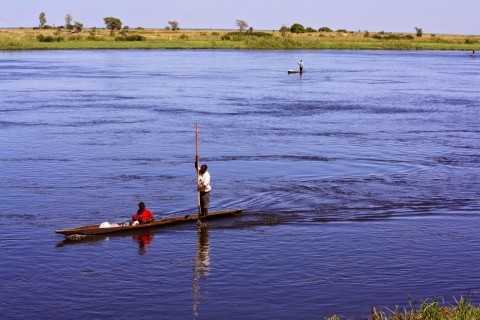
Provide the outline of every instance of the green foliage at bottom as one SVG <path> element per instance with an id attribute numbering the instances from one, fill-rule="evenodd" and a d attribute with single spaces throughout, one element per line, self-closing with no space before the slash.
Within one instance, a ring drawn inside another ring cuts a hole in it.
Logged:
<path id="1" fill-rule="evenodd" d="M 408 308 L 391 310 L 387 312 L 379 311 L 375 308 L 373 310 L 370 319 L 373 320 L 480 320 L 480 307 L 474 305 L 462 298 L 456 305 L 450 306 L 443 306 L 435 301 L 426 301 L 418 308 Z M 339 316 L 334 315 L 326 319 L 329 320 L 342 320 Z"/>

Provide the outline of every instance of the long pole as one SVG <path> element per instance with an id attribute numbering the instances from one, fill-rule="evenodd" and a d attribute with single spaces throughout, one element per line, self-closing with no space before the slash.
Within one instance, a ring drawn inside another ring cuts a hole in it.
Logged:
<path id="1" fill-rule="evenodd" d="M 199 150 L 199 130 L 198 125 L 195 121 L 195 126 L 194 124 L 195 130 L 195 160 L 199 167 L 200 166 L 199 159 L 200 161 Z M 196 183 L 195 188 L 197 196 L 198 217 L 198 220 L 200 220 L 201 212 L 200 197 L 200 193 L 198 190 L 198 182 L 199 174 L 198 167 L 195 168 L 196 174 Z"/>

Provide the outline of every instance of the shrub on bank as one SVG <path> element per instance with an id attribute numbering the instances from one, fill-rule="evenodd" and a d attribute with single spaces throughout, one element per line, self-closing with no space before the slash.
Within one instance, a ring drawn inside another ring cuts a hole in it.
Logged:
<path id="1" fill-rule="evenodd" d="M 126 34 L 122 34 L 122 35 L 115 37 L 115 41 L 143 41 L 147 39 L 144 36 L 135 34 L 130 35 Z"/>
<path id="2" fill-rule="evenodd" d="M 379 33 L 375 34 L 372 38 L 380 40 L 412 40 L 415 38 L 411 35 L 404 35 L 400 34 L 388 33 L 382 32 L 384 33 Z"/>
<path id="3" fill-rule="evenodd" d="M 64 38 L 62 36 L 58 36 L 46 35 L 40 34 L 35 38 L 40 42 L 59 42 L 64 41 Z"/>
<path id="4" fill-rule="evenodd" d="M 67 40 L 70 41 L 77 41 L 82 40 L 82 37 L 79 35 L 72 35 L 68 37 Z"/>
<path id="5" fill-rule="evenodd" d="M 92 35 L 90 35 L 86 37 L 86 40 L 91 41 L 103 41 L 107 40 L 103 37 Z"/>
<path id="6" fill-rule="evenodd" d="M 257 37 L 255 38 L 251 38 L 246 40 L 246 44 L 248 48 L 261 49 L 266 49 L 270 48 L 277 49 L 290 49 L 297 48 L 301 47 L 301 43 L 292 39 L 286 38 L 275 37 L 265 38 L 261 38 Z"/>
<path id="7" fill-rule="evenodd" d="M 243 40 L 254 38 L 271 38 L 272 34 L 264 32 L 257 32 L 251 31 L 253 32 L 231 32 L 224 34 L 221 38 L 221 40 L 242 41 Z"/>

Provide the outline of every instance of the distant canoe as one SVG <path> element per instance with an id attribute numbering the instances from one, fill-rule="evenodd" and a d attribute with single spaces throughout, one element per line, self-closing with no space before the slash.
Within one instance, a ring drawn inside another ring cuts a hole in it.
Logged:
<path id="1" fill-rule="evenodd" d="M 76 235 L 79 236 L 90 236 L 112 234 L 127 232 L 164 227 L 182 223 L 195 222 L 198 218 L 198 214 L 191 214 L 187 215 L 177 216 L 163 218 L 147 224 L 142 224 L 134 226 L 122 226 L 106 228 L 100 228 L 99 225 L 90 225 L 76 228 L 57 230 L 54 232 L 67 236 L 67 237 Z M 207 217 L 202 220 L 210 220 L 218 218 L 232 216 L 241 214 L 242 210 L 223 210 L 209 213 Z"/>
<path id="2" fill-rule="evenodd" d="M 302 73 L 298 70 L 288 70 L 288 74 L 299 74 Z"/>

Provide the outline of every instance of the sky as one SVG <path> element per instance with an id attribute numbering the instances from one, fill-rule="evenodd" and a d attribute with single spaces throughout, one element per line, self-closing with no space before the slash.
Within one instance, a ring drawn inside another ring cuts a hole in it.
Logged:
<path id="1" fill-rule="evenodd" d="M 316 28 L 326 26 L 337 29 L 402 32 L 413 32 L 415 26 L 424 28 L 424 32 L 441 33 L 480 34 L 480 0 L 325 0 L 168 0 L 34 0 L 1 0 L 3 3 L 0 12 L 0 27 L 30 27 L 38 24 L 38 16 L 41 11 L 46 12 L 48 25 L 64 25 L 64 16 L 68 13 L 88 27 L 94 26 L 103 27 L 103 17 L 112 16 L 120 18 L 124 24 L 133 27 L 165 27 L 169 20 L 177 20 L 182 28 L 235 28 L 235 19 L 243 19 L 256 29 L 277 29 L 283 25 L 290 25 L 295 22 Z"/>

